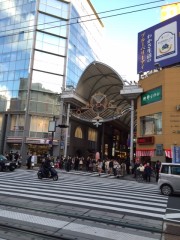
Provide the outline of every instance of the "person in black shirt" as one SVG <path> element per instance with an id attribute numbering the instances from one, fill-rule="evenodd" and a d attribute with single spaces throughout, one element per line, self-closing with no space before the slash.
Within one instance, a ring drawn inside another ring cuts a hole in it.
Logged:
<path id="1" fill-rule="evenodd" d="M 158 159 L 155 165 L 156 178 L 156 182 L 158 182 L 159 177 L 159 173 L 161 165 L 160 161 Z"/>

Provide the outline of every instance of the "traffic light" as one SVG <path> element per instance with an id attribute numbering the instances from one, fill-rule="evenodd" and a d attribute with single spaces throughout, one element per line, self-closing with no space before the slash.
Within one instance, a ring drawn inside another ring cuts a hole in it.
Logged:
<path id="1" fill-rule="evenodd" d="M 63 124 L 59 125 L 56 127 L 63 128 L 68 128 L 70 126 Z"/>

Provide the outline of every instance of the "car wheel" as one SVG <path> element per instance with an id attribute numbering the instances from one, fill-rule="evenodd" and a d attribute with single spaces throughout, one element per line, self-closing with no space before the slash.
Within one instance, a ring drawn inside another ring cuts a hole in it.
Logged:
<path id="1" fill-rule="evenodd" d="M 163 185 L 161 188 L 161 193 L 164 195 L 168 196 L 172 195 L 173 191 L 172 187 L 168 185 Z"/>

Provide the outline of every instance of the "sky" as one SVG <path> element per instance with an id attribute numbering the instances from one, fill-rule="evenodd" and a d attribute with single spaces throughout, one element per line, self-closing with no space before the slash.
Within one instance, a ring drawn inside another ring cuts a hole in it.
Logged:
<path id="1" fill-rule="evenodd" d="M 109 12 L 103 14 L 99 14 L 99 18 L 112 15 L 123 14 L 118 16 L 103 18 L 101 20 L 104 25 L 104 46 L 106 50 L 105 53 L 106 57 L 104 62 L 117 71 L 124 80 L 131 81 L 137 81 L 139 77 L 137 73 L 137 41 L 138 33 L 156 24 L 160 23 L 160 6 L 177 2 L 179 1 L 174 0 L 163 0 L 161 1 L 155 0 L 96 0 L 91 0 L 91 4 L 92 3 L 97 13 L 116 9 L 125 8 L 125 9 Z M 148 10 L 125 14 L 123 13 L 130 12 L 139 10 L 142 9 L 146 9 Z M 141 4 L 146 4 L 141 6 L 133 7 L 129 6 L 139 5 Z M 151 9 L 147 9 L 148 8 L 153 8 Z"/>

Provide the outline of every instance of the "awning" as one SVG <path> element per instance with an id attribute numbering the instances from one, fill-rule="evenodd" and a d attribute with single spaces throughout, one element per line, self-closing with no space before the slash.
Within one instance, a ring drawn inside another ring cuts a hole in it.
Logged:
<path id="1" fill-rule="evenodd" d="M 137 149 L 136 152 L 136 157 L 148 156 L 153 157 L 154 155 L 155 150 L 153 149 Z"/>
<path id="2" fill-rule="evenodd" d="M 165 153 L 166 157 L 171 158 L 172 158 L 172 153 L 171 149 L 165 149 Z"/>
<path id="3" fill-rule="evenodd" d="M 149 156 L 153 157 L 155 153 L 155 150 L 153 149 L 137 149 L 136 152 L 136 157 Z M 165 156 L 169 158 L 172 158 L 172 153 L 171 149 L 165 149 L 164 152 L 165 152 Z"/>

